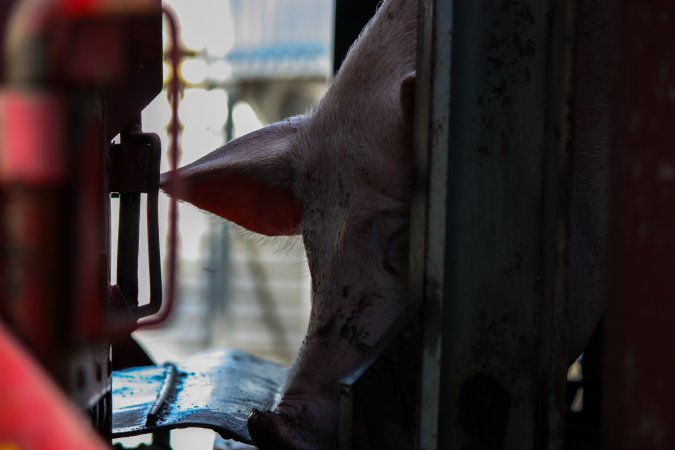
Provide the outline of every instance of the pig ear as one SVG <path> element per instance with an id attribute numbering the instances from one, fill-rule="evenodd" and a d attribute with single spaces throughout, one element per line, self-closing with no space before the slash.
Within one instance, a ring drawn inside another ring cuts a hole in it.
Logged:
<path id="1" fill-rule="evenodd" d="M 297 118 L 274 124 L 235 140 L 218 149 L 193 163 L 178 170 L 180 192 L 174 192 L 170 184 L 170 174 L 162 174 L 161 188 L 167 193 L 234 222 L 252 231 L 270 236 L 299 234 L 300 230 L 301 211 L 293 193 L 293 156 L 297 132 L 302 123 L 302 119 Z"/>
<path id="2" fill-rule="evenodd" d="M 400 99 L 402 108 L 406 118 L 412 120 L 414 116 L 415 91 L 416 75 L 416 71 L 411 71 L 403 77 L 400 87 Z"/>

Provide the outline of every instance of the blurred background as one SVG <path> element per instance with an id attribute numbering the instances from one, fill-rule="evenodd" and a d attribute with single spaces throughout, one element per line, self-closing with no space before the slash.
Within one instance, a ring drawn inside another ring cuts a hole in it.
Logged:
<path id="1" fill-rule="evenodd" d="M 179 113 L 181 125 L 181 166 L 205 155 L 230 140 L 287 117 L 304 113 L 316 103 L 325 90 L 332 67 L 333 1 L 327 0 L 165 0 L 179 18 L 184 57 L 180 70 L 183 87 Z M 309 313 L 309 274 L 300 238 L 263 238 L 186 204 L 180 204 L 180 287 L 177 307 L 171 320 L 160 328 L 139 331 L 135 335 L 158 363 L 168 360 L 178 360 L 210 347 L 233 347 L 283 363 L 291 362 L 303 338 Z M 164 90 L 143 113 L 143 129 L 160 135 L 164 148 L 168 148 L 167 128 L 170 120 L 170 108 L 167 94 Z M 147 255 L 140 251 L 141 299 L 148 297 L 147 266 Z M 162 196 L 159 217 L 167 217 L 168 199 Z M 165 82 L 170 78 L 168 61 L 165 65 Z M 118 205 L 114 202 L 112 216 L 115 223 Z M 166 222 L 161 231 L 166 242 Z M 169 167 L 164 157 L 162 171 Z M 112 249 L 118 247 L 113 237 Z"/>
<path id="2" fill-rule="evenodd" d="M 284 118 L 303 113 L 318 101 L 324 92 L 332 70 L 333 0 L 165 0 L 179 18 L 184 57 L 180 71 L 183 87 L 180 108 L 182 165 L 192 162 L 232 139 Z M 291 363 L 304 336 L 309 314 L 310 279 L 301 238 L 263 238 L 186 204 L 181 204 L 179 210 L 180 250 L 179 295 L 173 316 L 164 326 L 135 332 L 135 336 L 158 364 L 168 360 L 176 361 L 209 348 L 236 348 L 282 363 Z M 168 149 L 169 102 L 165 89 L 143 113 L 143 131 L 157 133 L 163 141 L 163 149 Z M 147 257 L 142 243 L 139 261 L 140 299 L 148 298 Z M 167 197 L 160 198 L 161 239 L 166 242 Z M 113 249 L 115 249 L 117 201 L 113 200 Z M 169 79 L 168 48 L 165 48 L 165 85 Z M 186 448 L 199 448 L 192 433 Z M 173 445 L 180 448 L 180 436 L 174 435 Z M 163 154 L 162 171 L 168 170 L 167 159 Z"/>
<path id="3" fill-rule="evenodd" d="M 319 100 L 326 88 L 332 65 L 333 0 L 164 0 L 176 13 L 180 22 L 184 59 L 180 69 L 184 87 L 180 105 L 182 166 L 200 158 L 230 140 L 287 117 L 304 113 Z M 309 274 L 300 238 L 263 238 L 186 204 L 180 204 L 180 294 L 173 318 L 162 328 L 139 331 L 135 335 L 158 362 L 176 360 L 210 347 L 233 347 L 283 363 L 291 362 L 304 335 L 309 312 Z M 143 113 L 143 130 L 157 133 L 168 149 L 169 101 L 165 90 Z M 148 298 L 147 276 L 141 269 L 141 298 Z M 167 217 L 168 200 L 163 196 L 160 217 Z M 147 256 L 142 248 L 138 267 L 146 267 Z M 165 81 L 170 77 L 168 61 L 165 65 Z M 168 169 L 167 158 L 163 158 L 162 172 Z M 166 223 L 161 232 L 166 235 Z"/>

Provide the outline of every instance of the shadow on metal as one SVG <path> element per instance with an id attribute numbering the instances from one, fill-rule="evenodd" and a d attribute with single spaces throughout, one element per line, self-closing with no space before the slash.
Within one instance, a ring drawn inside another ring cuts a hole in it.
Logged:
<path id="1" fill-rule="evenodd" d="M 414 306 L 403 312 L 392 326 L 351 373 L 340 381 L 340 450 L 413 449 L 417 438 L 416 425 L 419 394 L 415 387 L 419 385 L 419 366 L 421 357 L 420 320 L 419 307 Z"/>

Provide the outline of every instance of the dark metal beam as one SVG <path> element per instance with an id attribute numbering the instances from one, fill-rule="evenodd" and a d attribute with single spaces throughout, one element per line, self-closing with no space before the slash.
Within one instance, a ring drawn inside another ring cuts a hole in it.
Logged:
<path id="1" fill-rule="evenodd" d="M 350 47 L 358 37 L 363 28 L 374 15 L 377 7 L 381 0 L 362 0 L 358 1 L 348 0 L 335 0 L 335 26 L 334 49 L 333 62 L 334 60 L 334 72 L 337 72 L 345 58 Z"/>
<path id="2" fill-rule="evenodd" d="M 501 1 L 450 2 L 439 0 L 421 0 L 418 70 L 416 147 L 411 256 L 411 293 L 424 304 L 425 314 L 420 449 L 470 448 L 475 449 L 561 449 L 566 327 L 563 304 L 566 292 L 567 253 L 570 116 L 568 98 L 571 93 L 573 2 Z"/>

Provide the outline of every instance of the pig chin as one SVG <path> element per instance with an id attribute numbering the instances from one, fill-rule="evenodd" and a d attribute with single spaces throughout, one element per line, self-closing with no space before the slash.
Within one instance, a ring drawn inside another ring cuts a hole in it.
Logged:
<path id="1" fill-rule="evenodd" d="M 339 380 L 353 369 L 404 308 L 407 294 L 408 211 L 404 201 L 399 209 L 385 210 L 371 208 L 374 213 L 343 225 L 329 217 L 323 217 L 313 230 L 305 233 L 305 240 L 312 277 L 312 311 L 307 336 L 286 384 L 282 400 L 272 412 L 254 412 L 249 423 L 249 430 L 259 448 L 334 449 L 338 441 L 338 416 Z M 345 227 L 344 245 L 332 245 L 316 238 L 329 232 L 332 227 Z"/>

